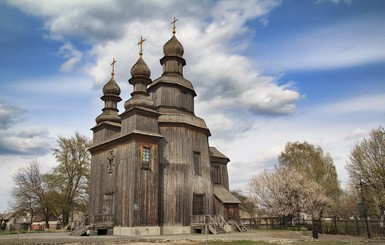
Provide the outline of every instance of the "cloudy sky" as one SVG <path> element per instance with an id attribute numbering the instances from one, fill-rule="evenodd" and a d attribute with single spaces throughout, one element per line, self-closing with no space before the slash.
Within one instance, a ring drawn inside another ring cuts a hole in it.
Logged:
<path id="1" fill-rule="evenodd" d="M 50 153 L 59 135 L 69 137 L 77 131 L 91 138 L 93 134 L 89 129 L 95 125 L 94 118 L 101 113 L 103 103 L 100 99 L 102 86 L 110 79 L 112 57 L 116 59 L 115 76 L 121 88 L 123 101 L 128 99 L 132 90 L 127 81 L 130 77 L 130 70 L 138 57 L 138 42 L 141 36 L 145 38 L 143 58 L 150 67 L 153 81 L 161 75 L 162 46 L 171 36 L 171 22 L 174 16 L 178 18 L 176 36 L 184 44 L 186 64 L 184 76 L 192 82 L 198 95 L 195 100 L 196 115 L 204 119 L 211 130 L 210 144 L 216 147 L 230 158 L 229 170 L 231 188 L 244 188 L 252 176 L 264 169 L 273 168 L 277 161 L 277 157 L 288 141 L 305 141 L 321 147 L 333 157 L 342 185 L 348 180 L 345 168 L 352 146 L 374 129 L 385 125 L 385 0 L 314 0 L 199 1 L 162 0 L 144 1 L 102 0 L 0 0 L 0 161 L 2 169 L 0 173 L 0 211 L 6 211 L 12 185 L 12 175 L 16 169 L 37 159 L 46 171 L 56 164 Z"/>

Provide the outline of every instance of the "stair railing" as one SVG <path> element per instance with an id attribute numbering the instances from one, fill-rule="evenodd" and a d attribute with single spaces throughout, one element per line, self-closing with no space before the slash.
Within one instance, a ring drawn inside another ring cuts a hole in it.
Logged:
<path id="1" fill-rule="evenodd" d="M 227 224 L 228 226 L 228 224 L 221 215 L 218 215 L 220 221 L 219 224 L 223 229 Z"/>
<path id="2" fill-rule="evenodd" d="M 206 215 L 207 218 L 208 216 L 208 221 L 210 221 L 206 223 L 211 224 L 212 224 L 216 226 L 220 226 L 215 219 L 212 219 L 214 218 L 210 216 L 212 215 Z"/>

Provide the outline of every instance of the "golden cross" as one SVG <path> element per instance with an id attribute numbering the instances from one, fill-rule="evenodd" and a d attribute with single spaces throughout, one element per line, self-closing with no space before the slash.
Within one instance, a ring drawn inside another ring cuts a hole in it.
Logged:
<path id="1" fill-rule="evenodd" d="M 114 66 L 116 62 L 116 61 L 114 57 L 113 60 L 111 64 L 112 68 L 111 76 L 112 75 L 113 77 L 114 73 Z"/>
<path id="2" fill-rule="evenodd" d="M 140 51 L 139 54 L 141 58 L 143 54 L 143 50 L 142 48 L 143 42 L 147 39 L 143 39 L 142 36 L 138 44 L 139 46 L 140 44 Z"/>
<path id="3" fill-rule="evenodd" d="M 176 21 L 178 21 L 178 18 L 177 20 L 175 16 L 174 19 L 171 23 L 172 25 L 173 23 L 173 29 L 172 33 L 175 34 L 176 32 Z"/>

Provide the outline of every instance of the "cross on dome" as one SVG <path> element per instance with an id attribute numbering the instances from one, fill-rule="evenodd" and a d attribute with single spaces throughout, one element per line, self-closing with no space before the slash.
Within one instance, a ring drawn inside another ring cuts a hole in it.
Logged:
<path id="1" fill-rule="evenodd" d="M 113 58 L 113 60 L 111 64 L 112 68 L 112 70 L 111 75 L 114 76 L 114 66 L 116 62 L 115 58 Z"/>
<path id="2" fill-rule="evenodd" d="M 178 21 L 178 18 L 177 20 L 175 16 L 174 19 L 171 23 L 172 25 L 173 23 L 173 30 L 172 32 L 175 36 L 176 30 L 176 21 Z"/>
<path id="3" fill-rule="evenodd" d="M 143 50 L 142 48 L 143 42 L 147 39 L 144 39 L 143 40 L 142 35 L 138 44 L 139 46 L 140 44 L 140 51 L 139 54 L 141 58 L 143 54 Z"/>

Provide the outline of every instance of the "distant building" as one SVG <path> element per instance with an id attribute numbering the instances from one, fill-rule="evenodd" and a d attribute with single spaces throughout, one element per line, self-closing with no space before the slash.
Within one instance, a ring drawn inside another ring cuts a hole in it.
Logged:
<path id="1" fill-rule="evenodd" d="M 190 233 L 202 229 L 202 223 L 212 220 L 232 222 L 238 218 L 240 201 L 229 192 L 229 183 L 227 165 L 230 160 L 216 148 L 209 146 L 208 138 L 211 134 L 204 120 L 194 115 L 194 98 L 196 94 L 191 82 L 183 77 L 183 68 L 186 64 L 183 45 L 175 37 L 175 18 L 174 21 L 173 37 L 163 46 L 164 57 L 159 61 L 163 68 L 163 74 L 152 82 L 150 75 L 150 71 L 142 56 L 142 44 L 144 40 L 140 41 L 140 56 L 132 68 L 129 83 L 134 86 L 130 97 L 124 104 L 125 112 L 118 114 L 117 103 L 121 101 L 120 89 L 114 78 L 114 59 L 111 78 L 103 88 L 103 95 L 101 99 L 105 102 L 102 114 L 95 119 L 97 124 L 93 129 L 93 144 L 90 150 L 92 156 L 91 169 L 90 204 L 88 223 L 98 233 L 106 229 L 112 229 L 114 234 L 140 235 L 145 234 L 175 234 Z"/>
<path id="2" fill-rule="evenodd" d="M 39 231 L 43 231 L 47 229 L 45 218 L 43 214 L 36 214 L 38 215 L 34 216 L 31 226 L 31 230 Z M 48 219 L 49 229 L 50 230 L 58 230 L 62 228 L 61 225 L 60 221 L 53 215 L 51 214 Z"/>
<path id="3" fill-rule="evenodd" d="M 28 213 L 24 211 L 14 211 L 16 212 L 5 213 L 0 215 L 0 230 L 17 231 L 24 231 L 29 230 L 31 223 L 31 215 Z"/>

